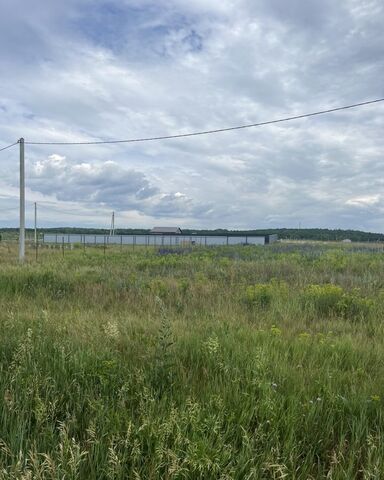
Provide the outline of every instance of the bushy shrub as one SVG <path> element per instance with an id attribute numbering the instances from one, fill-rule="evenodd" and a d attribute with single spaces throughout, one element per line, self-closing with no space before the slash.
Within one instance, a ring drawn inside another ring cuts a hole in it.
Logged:
<path id="1" fill-rule="evenodd" d="M 156 278 L 150 282 L 150 289 L 153 293 L 155 295 L 164 300 L 167 296 L 169 292 L 169 289 L 166 283 L 162 280 L 158 278 Z"/>
<path id="2" fill-rule="evenodd" d="M 344 251 L 340 250 L 332 250 L 322 255 L 319 259 L 319 265 L 321 265 L 323 269 L 327 270 L 331 268 L 335 272 L 343 272 L 346 268 L 348 264 L 348 257 Z"/>
<path id="3" fill-rule="evenodd" d="M 190 282 L 188 279 L 184 278 L 183 278 L 179 281 L 179 285 L 178 285 L 180 293 L 184 296 L 186 295 L 190 288 Z"/>
<path id="4" fill-rule="evenodd" d="M 259 307 L 268 307 L 271 303 L 273 295 L 272 286 L 268 284 L 255 284 L 247 287 L 245 295 L 246 295 L 246 299 L 247 303 L 251 305 L 255 305 Z"/>
<path id="5" fill-rule="evenodd" d="M 362 297 L 357 289 L 355 289 L 349 293 L 344 293 L 339 305 L 340 314 L 345 317 L 355 319 L 362 318 L 366 318 L 372 309 L 374 302 L 370 299 Z"/>
<path id="6" fill-rule="evenodd" d="M 361 296 L 360 292 L 356 289 L 351 292 L 345 292 L 342 287 L 331 284 L 325 284 L 323 285 L 309 285 L 304 291 L 302 295 L 304 305 L 314 309 L 317 314 L 328 316 L 334 315 L 349 318 L 365 318 L 370 312 L 372 305 L 372 301 Z"/>
<path id="7" fill-rule="evenodd" d="M 306 287 L 303 293 L 303 303 L 307 306 L 312 307 L 319 314 L 326 315 L 337 314 L 339 302 L 342 300 L 344 292 L 341 286 L 330 284 L 325 284 L 323 285 L 310 285 Z"/>
<path id="8" fill-rule="evenodd" d="M 245 297 L 246 302 L 250 305 L 254 305 L 261 308 L 266 308 L 270 306 L 274 298 L 284 296 L 287 292 L 288 288 L 286 282 L 278 281 L 273 279 L 270 283 L 262 283 L 249 286 L 246 288 Z"/>

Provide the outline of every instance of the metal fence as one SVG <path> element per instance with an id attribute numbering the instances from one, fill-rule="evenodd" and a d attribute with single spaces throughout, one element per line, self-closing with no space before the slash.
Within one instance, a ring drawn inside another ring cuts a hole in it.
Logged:
<path id="1" fill-rule="evenodd" d="M 115 245 L 136 246 L 210 246 L 241 245 L 263 245 L 277 241 L 277 235 L 251 236 L 234 236 L 228 235 L 212 236 L 190 235 L 100 235 L 78 234 L 58 234 L 44 234 L 42 243 L 51 244 Z"/>

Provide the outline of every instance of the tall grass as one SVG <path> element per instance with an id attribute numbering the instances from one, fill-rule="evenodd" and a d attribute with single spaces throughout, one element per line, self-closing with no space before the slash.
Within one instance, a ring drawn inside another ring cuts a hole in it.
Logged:
<path id="1" fill-rule="evenodd" d="M 182 255 L 160 255 L 155 251 L 110 249 L 105 253 L 97 248 L 67 250 L 64 256 L 58 251 L 41 250 L 38 263 L 31 259 L 23 268 L 14 263 L 14 250 L 0 247 L 0 479 L 377 479 L 384 478 L 383 406 L 384 392 L 383 331 L 384 295 L 384 258 L 377 250 L 355 251 L 348 247 L 282 247 L 234 247 L 196 250 Z"/>

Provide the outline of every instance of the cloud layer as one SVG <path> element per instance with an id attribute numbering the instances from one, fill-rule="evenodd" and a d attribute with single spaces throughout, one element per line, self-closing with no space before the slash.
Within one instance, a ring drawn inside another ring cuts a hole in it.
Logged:
<path id="1" fill-rule="evenodd" d="M 69 141 L 138 137 L 178 133 L 267 120 L 384 96 L 383 80 L 384 6 L 380 0 L 317 1 L 281 0 L 220 0 L 186 2 L 182 0 L 114 0 L 54 2 L 35 0 L 33 10 L 27 0 L 5 0 L 0 18 L 0 146 L 23 136 L 28 140 Z M 57 209 L 50 215 L 42 210 L 41 222 L 51 225 L 104 225 L 107 211 L 116 210 L 122 226 L 151 226 L 156 223 L 211 227 L 249 228 L 286 226 L 350 228 L 384 231 L 384 199 L 382 173 L 384 107 L 378 105 L 295 122 L 203 137 L 125 145 L 74 147 L 27 147 L 27 198 Z M 0 221 L 7 225 L 16 225 L 15 211 L 1 209 L 17 207 L 17 149 L 0 153 L 4 174 L 0 181 Z"/>

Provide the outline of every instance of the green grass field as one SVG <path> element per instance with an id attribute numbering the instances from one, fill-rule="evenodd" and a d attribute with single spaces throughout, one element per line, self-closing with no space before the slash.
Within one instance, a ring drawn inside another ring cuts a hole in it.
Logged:
<path id="1" fill-rule="evenodd" d="M 37 263 L 30 251 L 27 264 L 21 267 L 16 262 L 16 246 L 0 245 L 0 479 L 9 479 L 316 479 L 384 479 L 384 394 L 384 253 L 378 248 L 317 244 L 284 244 L 265 247 L 231 247 L 163 254 L 154 251 L 87 248 L 62 251 L 42 248 Z"/>

